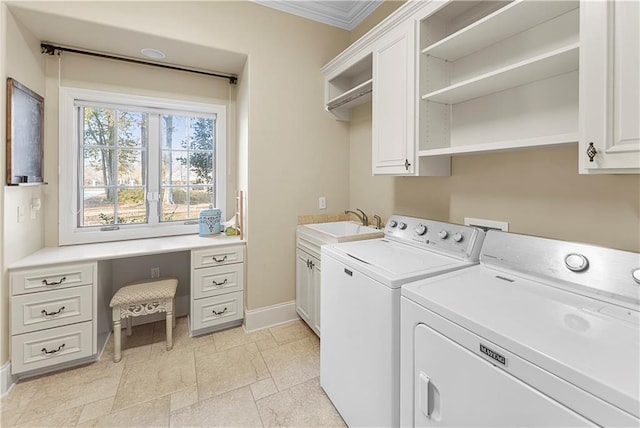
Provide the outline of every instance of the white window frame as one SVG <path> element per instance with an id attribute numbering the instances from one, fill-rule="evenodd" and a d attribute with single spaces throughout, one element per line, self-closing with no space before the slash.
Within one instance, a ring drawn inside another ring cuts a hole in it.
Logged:
<path id="1" fill-rule="evenodd" d="M 225 219 L 226 197 L 226 148 L 227 144 L 226 131 L 226 105 L 211 104 L 102 91 L 68 87 L 60 87 L 59 115 L 59 245 L 66 245 L 136 239 L 198 233 L 198 223 L 193 221 L 177 222 L 160 222 L 153 224 L 129 224 L 116 230 L 101 230 L 97 228 L 79 228 L 77 219 L 79 203 L 79 183 L 78 170 L 80 152 L 78 118 L 76 111 L 76 101 L 127 106 L 150 112 L 157 110 L 183 115 L 216 114 L 215 145 L 215 206 L 222 210 L 222 218 Z M 156 153 L 149 152 L 149 168 L 159 168 L 160 152 Z M 147 202 L 155 197 L 151 192 L 145 195 Z M 157 219 L 157 213 L 149 211 L 148 221 L 154 215 Z M 160 185 L 147 183 L 147 188 Z"/>

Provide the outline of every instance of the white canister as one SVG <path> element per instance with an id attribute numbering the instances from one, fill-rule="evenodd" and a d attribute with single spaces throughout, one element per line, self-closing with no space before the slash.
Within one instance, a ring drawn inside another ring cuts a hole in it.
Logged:
<path id="1" fill-rule="evenodd" d="M 219 233 L 221 232 L 221 209 L 213 208 L 211 204 L 208 209 L 201 210 L 199 214 L 199 236 L 206 236 Z"/>

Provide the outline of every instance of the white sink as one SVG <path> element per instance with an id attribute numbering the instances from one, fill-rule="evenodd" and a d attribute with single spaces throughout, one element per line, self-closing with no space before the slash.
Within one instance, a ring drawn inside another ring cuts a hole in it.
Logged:
<path id="1" fill-rule="evenodd" d="M 367 239 L 380 237 L 384 236 L 382 230 L 380 230 L 354 222 L 348 221 L 341 221 L 335 222 L 309 224 L 302 226 L 311 230 L 325 236 L 335 242 L 342 242 L 354 240 Z"/>

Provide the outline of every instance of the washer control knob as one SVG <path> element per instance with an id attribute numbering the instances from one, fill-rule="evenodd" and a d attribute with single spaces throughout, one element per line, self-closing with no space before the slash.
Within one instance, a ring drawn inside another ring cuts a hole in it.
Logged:
<path id="1" fill-rule="evenodd" d="M 438 236 L 442 239 L 447 239 L 447 238 L 449 235 L 447 231 L 445 230 L 441 230 L 438 234 Z"/>
<path id="2" fill-rule="evenodd" d="M 405 230 L 407 228 L 407 224 L 403 222 L 400 222 L 398 225 L 399 229 L 401 230 Z"/>
<path id="3" fill-rule="evenodd" d="M 464 239 L 463 235 L 460 233 L 458 232 L 454 234 L 452 238 L 455 242 L 459 243 L 460 242 Z"/>
<path id="4" fill-rule="evenodd" d="M 394 228 L 398 225 L 397 221 L 393 220 L 390 220 L 389 225 L 392 228 Z"/>
<path id="5" fill-rule="evenodd" d="M 584 256 L 580 254 L 572 253 L 566 256 L 564 260 L 566 267 L 570 270 L 575 272 L 579 272 L 583 271 L 587 269 L 589 265 L 588 259 Z"/>
<path id="6" fill-rule="evenodd" d="M 427 227 L 424 225 L 421 224 L 417 226 L 415 230 L 416 234 L 420 236 L 425 235 L 427 231 Z"/>
<path id="7" fill-rule="evenodd" d="M 637 268 L 632 272 L 632 276 L 634 280 L 637 284 L 640 284 L 640 268 Z"/>

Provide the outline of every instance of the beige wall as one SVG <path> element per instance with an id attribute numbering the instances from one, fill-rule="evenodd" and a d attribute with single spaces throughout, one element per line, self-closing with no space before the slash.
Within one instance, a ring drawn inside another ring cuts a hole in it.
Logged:
<path id="1" fill-rule="evenodd" d="M 640 175 L 614 175 L 586 176 L 577 174 L 577 144 L 454 157 L 452 161 L 452 175 L 448 177 L 388 177 L 371 175 L 371 104 L 356 108 L 350 134 L 350 206 L 362 208 L 369 213 L 376 211 L 385 218 L 394 213 L 460 223 L 467 217 L 504 221 L 509 223 L 509 231 L 564 240 L 583 242 L 631 251 L 640 251 Z"/>
<path id="2" fill-rule="evenodd" d="M 30 207 L 32 198 L 42 198 L 42 187 L 8 187 L 4 186 L 6 171 L 4 159 L 1 163 L 3 186 L 3 208 L 2 265 L 1 320 L 0 336 L 2 340 L 0 344 L 0 365 L 7 361 L 9 337 L 8 332 L 8 303 L 9 289 L 8 274 L 5 269 L 8 264 L 41 248 L 43 244 L 43 216 L 44 210 L 37 211 L 35 220 L 30 217 Z M 6 38 L 6 45 L 2 52 L 2 56 L 5 61 L 2 72 L 3 90 L 1 100 L 5 99 L 5 82 L 7 77 L 13 78 L 39 94 L 44 96 L 45 82 L 43 70 L 43 59 L 40 53 L 40 42 L 34 38 L 32 34 L 21 26 L 5 8 L 2 3 L 3 14 L 6 21 L 2 36 Z M 2 100 L 2 109 L 3 126 L 0 132 L 2 136 L 3 158 L 6 154 L 4 150 L 6 141 L 5 124 L 5 104 Z M 17 220 L 17 210 L 19 205 L 24 209 L 24 221 L 19 224 Z"/>

